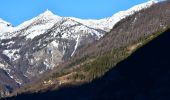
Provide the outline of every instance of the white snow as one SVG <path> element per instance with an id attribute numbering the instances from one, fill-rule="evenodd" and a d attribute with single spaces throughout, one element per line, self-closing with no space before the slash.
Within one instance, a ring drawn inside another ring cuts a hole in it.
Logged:
<path id="1" fill-rule="evenodd" d="M 53 46 L 58 48 L 59 45 L 60 44 L 55 41 L 52 41 L 51 43 Z"/>
<path id="2" fill-rule="evenodd" d="M 76 44 L 74 48 L 74 50 L 71 55 L 72 57 L 77 49 L 79 43 L 80 37 L 80 35 L 78 35 L 76 42 Z"/>
<path id="3" fill-rule="evenodd" d="M 47 67 L 45 68 L 50 69 L 50 66 L 47 61 L 44 61 L 43 64 Z"/>
<path id="4" fill-rule="evenodd" d="M 14 44 L 16 42 L 12 41 L 7 42 L 9 43 L 4 43 L 0 44 L 3 46 L 4 45 Z"/>
<path id="5" fill-rule="evenodd" d="M 5 44 L 14 44 L 16 42 L 13 41 L 11 41 L 7 43 Z"/>
<path id="6" fill-rule="evenodd" d="M 51 11 L 47 10 L 45 12 L 39 15 L 39 16 L 27 21 L 26 21 L 15 28 L 15 30 L 23 29 L 24 28 L 30 25 L 30 24 L 34 24 L 35 21 L 40 20 L 54 20 L 58 21 L 62 18 L 58 16 L 53 14 Z M 48 25 L 47 24 L 47 26 L 48 26 Z"/>
<path id="7" fill-rule="evenodd" d="M 20 86 L 22 83 L 22 81 L 20 79 L 14 78 L 15 82 L 19 84 Z"/>
<path id="8" fill-rule="evenodd" d="M 13 76 L 8 73 L 8 74 L 10 77 L 10 78 L 14 79 L 14 76 Z"/>
<path id="9" fill-rule="evenodd" d="M 15 75 L 11 75 L 10 72 L 7 72 L 10 78 L 14 80 L 16 80 L 14 81 L 20 85 L 22 84 L 22 81 L 20 79 L 16 78 L 16 76 Z"/>
<path id="10" fill-rule="evenodd" d="M 0 64 L 0 69 L 2 69 L 8 72 L 8 74 L 11 70 L 12 69 L 8 68 L 9 67 L 1 63 Z"/>
<path id="11" fill-rule="evenodd" d="M 14 54 L 20 51 L 18 50 L 20 49 L 11 49 L 9 50 L 4 50 L 3 53 L 4 55 L 8 56 L 9 59 L 14 61 L 18 59 L 19 59 L 20 56 L 18 54 Z"/>
<path id="12" fill-rule="evenodd" d="M 6 22 L 1 19 L 0 20 L 0 39 L 8 39 L 14 37 L 18 35 L 24 36 L 29 34 L 30 35 L 25 38 L 31 38 L 31 39 L 41 34 L 46 31 L 46 30 L 50 28 L 56 23 L 62 19 L 63 18 L 56 15 L 54 15 L 51 11 L 47 10 L 45 12 L 39 15 L 39 16 L 27 21 L 26 21 L 19 25 L 15 27 L 14 27 L 9 26 L 8 28 L 7 24 L 11 25 L 9 24 L 11 23 Z M 29 26 L 33 26 L 25 32 L 21 34 L 18 34 L 18 30 L 19 31 Z M 35 24 L 39 21 L 42 21 L 43 22 L 44 20 L 45 24 L 41 25 L 37 25 Z"/>
<path id="13" fill-rule="evenodd" d="M 43 70 L 38 72 L 40 73 L 38 74 L 42 74 L 46 71 Z"/>
<path id="14" fill-rule="evenodd" d="M 10 23 L 7 22 L 0 19 L 0 39 L 2 39 L 11 38 L 20 35 L 18 36 L 26 36 L 27 39 L 33 39 L 33 38 L 42 34 L 49 29 L 55 24 L 58 22 L 63 22 L 61 21 L 65 20 L 67 21 L 63 23 L 63 26 L 68 27 L 81 23 L 84 25 L 79 25 L 78 27 L 74 27 L 71 32 L 78 32 L 82 31 L 87 33 L 93 33 L 97 35 L 98 37 L 99 38 L 103 36 L 103 35 L 97 32 L 94 32 L 94 30 L 89 28 L 99 29 L 109 32 L 115 24 L 121 20 L 122 19 L 128 16 L 133 14 L 138 11 L 142 10 L 142 9 L 150 7 L 150 6 L 164 0 L 151 0 L 147 2 L 142 4 L 137 5 L 125 11 L 121 11 L 115 14 L 111 17 L 105 18 L 99 20 L 87 19 L 82 19 L 71 17 L 61 17 L 54 14 L 51 11 L 47 10 L 43 13 L 38 16 L 19 25 L 15 27 L 12 27 Z M 19 31 L 29 26 L 30 26 L 32 26 L 28 28 L 24 34 L 18 34 L 18 30 Z M 63 38 L 70 38 L 70 35 L 69 31 L 68 32 L 69 34 L 65 34 L 64 33 Z M 36 23 L 40 21 L 42 21 L 42 24 L 38 24 Z M 58 29 L 56 33 L 57 33 L 61 31 L 61 29 L 59 30 Z"/>
<path id="15" fill-rule="evenodd" d="M 33 39 L 33 38 L 42 34 L 48 30 L 46 29 L 48 29 L 50 28 L 54 25 L 49 23 L 45 25 L 38 25 L 33 27 L 25 32 L 25 33 L 29 35 L 26 36 L 27 40 L 28 38 Z"/>
<path id="16" fill-rule="evenodd" d="M 114 25 L 122 19 L 128 16 L 133 14 L 138 11 L 142 10 L 142 9 L 150 7 L 150 6 L 164 0 L 151 0 L 147 2 L 142 4 L 137 5 L 125 11 L 121 11 L 115 14 L 111 17 L 106 18 L 98 20 L 88 19 L 82 19 L 71 17 L 61 17 L 54 14 L 51 11 L 47 10 L 43 13 L 36 17 L 30 20 L 26 21 L 23 23 L 15 27 L 12 27 L 10 23 L 7 22 L 0 19 L 0 39 L 10 38 L 18 35 L 17 32 L 18 31 L 27 27 L 31 25 L 32 27 L 25 32 L 24 33 L 26 34 L 19 34 L 22 35 L 29 35 L 25 38 L 29 38 L 31 39 L 43 33 L 50 28 L 56 23 L 63 20 L 67 20 L 64 24 L 63 22 L 63 26 L 69 27 L 70 26 L 80 23 L 84 24 L 85 26 L 80 29 L 81 28 L 75 28 L 75 32 L 82 30 L 84 31 L 88 31 L 92 30 L 86 27 L 84 27 L 86 26 L 96 29 L 101 29 L 107 32 L 111 30 Z M 36 23 L 39 21 L 44 21 L 45 24 L 36 26 Z M 96 33 L 95 33 L 98 37 L 102 37 L 100 34 Z M 8 32 L 8 36 L 7 34 Z M 11 26 L 8 26 L 9 25 Z"/>
<path id="17" fill-rule="evenodd" d="M 35 19 L 34 22 L 36 24 L 37 19 L 38 21 L 41 20 L 42 24 L 34 25 L 32 26 L 34 27 L 32 27 L 25 32 L 26 34 L 24 35 L 28 35 L 25 37 L 28 38 L 33 39 L 33 38 L 42 34 L 48 30 L 48 29 L 52 28 L 52 26 L 61 20 L 62 20 L 62 18 L 53 14 L 51 11 L 48 10 L 46 11 L 42 14 L 40 14 L 37 18 L 33 18 Z M 26 25 L 20 25 L 22 26 L 18 26 L 21 27 Z"/>
<path id="18" fill-rule="evenodd" d="M 3 67 L 5 67 L 5 65 L 1 63 L 0 64 L 0 68 Z"/>
<path id="19" fill-rule="evenodd" d="M 47 59 L 44 59 L 46 60 L 42 63 L 46 66 L 46 70 L 49 69 L 53 69 L 55 65 L 54 64 L 50 64 L 52 63 Z M 53 58 L 52 57 L 52 59 L 53 59 Z"/>
<path id="20" fill-rule="evenodd" d="M 65 25 L 63 26 L 69 27 L 77 24 L 80 24 L 72 19 L 68 18 L 63 18 L 64 20 L 68 20 L 62 24 Z"/>

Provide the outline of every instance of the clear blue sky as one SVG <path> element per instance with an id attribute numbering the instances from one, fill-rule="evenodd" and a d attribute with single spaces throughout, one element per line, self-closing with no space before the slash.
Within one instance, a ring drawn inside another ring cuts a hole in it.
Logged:
<path id="1" fill-rule="evenodd" d="M 111 16 L 115 13 L 121 10 L 125 10 L 137 4 L 139 4 L 147 1 L 149 0 L 1 0 L 0 3 L 0 18 L 1 18 L 11 23 L 15 26 L 38 15 L 43 12 L 47 9 L 51 10 L 54 14 L 56 14 L 60 16 L 69 16 L 81 18 L 86 19 L 98 19 Z"/>

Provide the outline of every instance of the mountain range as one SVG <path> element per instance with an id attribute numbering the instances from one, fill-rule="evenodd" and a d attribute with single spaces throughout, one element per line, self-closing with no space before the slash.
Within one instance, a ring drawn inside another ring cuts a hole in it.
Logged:
<path id="1" fill-rule="evenodd" d="M 146 14 L 142 14 L 146 11 L 151 12 L 154 5 L 156 5 L 159 1 L 153 0 L 148 2 L 135 6 L 128 10 L 119 12 L 110 17 L 98 20 L 86 20 L 70 17 L 61 17 L 54 14 L 48 10 L 36 17 L 23 23 L 18 26 L 14 27 L 9 23 L 0 19 L 0 76 L 1 78 L 0 83 L 1 95 L 2 97 L 8 95 L 19 87 L 23 87 L 27 85 L 32 84 L 38 80 L 40 80 L 46 76 L 46 74 L 56 71 L 61 72 L 66 68 L 72 66 L 76 66 L 83 62 L 92 62 L 96 60 L 92 58 L 110 51 L 112 47 L 115 50 L 120 50 L 120 52 L 114 51 L 118 54 L 122 53 L 122 47 L 130 46 L 128 49 L 128 55 L 139 46 L 144 44 L 139 42 L 131 46 L 132 43 L 139 40 L 149 36 L 153 33 L 161 29 L 165 29 L 170 25 L 167 23 L 167 19 L 161 21 L 157 18 L 150 20 L 152 16 L 147 17 L 143 20 L 142 20 Z M 123 55 L 116 59 L 115 64 L 127 57 Z M 42 82 L 48 84 L 52 81 L 48 80 Z M 160 12 L 156 13 L 152 12 L 155 16 L 161 13 Z M 145 19 L 148 23 L 142 23 Z M 91 76 L 95 78 L 99 74 Z M 139 32 L 142 34 L 134 34 Z M 100 60 L 100 56 L 97 60 Z M 126 27 L 129 26 L 130 28 Z"/>

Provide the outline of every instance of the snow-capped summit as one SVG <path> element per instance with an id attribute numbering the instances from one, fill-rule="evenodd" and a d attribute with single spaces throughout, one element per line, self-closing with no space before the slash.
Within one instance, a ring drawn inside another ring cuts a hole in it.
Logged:
<path id="1" fill-rule="evenodd" d="M 58 22 L 65 20 L 67 24 L 74 24 L 75 22 L 75 21 L 84 25 L 90 28 L 102 30 L 106 32 L 109 32 L 115 24 L 124 18 L 137 12 L 141 10 L 149 7 L 156 3 L 163 0 L 151 0 L 147 2 L 142 4 L 137 5 L 125 11 L 121 11 L 117 13 L 110 17 L 101 19 L 99 20 L 88 19 L 88 20 L 71 17 L 61 17 L 57 15 L 54 14 L 54 13 L 47 9 L 47 10 L 38 16 L 30 20 L 26 21 L 18 26 L 13 28 L 14 27 L 9 27 L 6 25 L 11 25 L 4 21 L 1 21 L 7 24 L 0 24 L 1 25 L 0 34 L 1 37 L 0 38 L 5 38 L 6 35 L 6 38 L 10 38 L 17 35 L 15 31 L 21 30 L 30 26 L 35 28 L 33 28 L 29 29 L 32 31 L 26 30 L 29 31 L 24 33 L 27 34 L 31 32 L 32 32 L 32 34 L 36 35 L 36 36 L 41 34 L 46 30 L 47 30 L 51 27 Z M 15 33 L 16 34 L 3 35 L 1 34 L 5 32 Z M 27 37 L 29 38 L 33 38 L 31 34 Z M 35 24 L 37 23 L 41 23 L 41 25 L 39 24 Z M 72 21 L 69 20 L 71 19 Z M 85 30 L 88 31 L 90 30 Z M 22 35 L 24 35 L 23 33 Z"/>
<path id="2" fill-rule="evenodd" d="M 52 27 L 53 25 L 62 20 L 62 17 L 56 15 L 51 12 L 52 11 L 47 10 L 46 11 L 34 18 L 24 22 L 21 24 L 15 27 L 11 27 L 13 28 L 3 30 L 0 35 L 0 39 L 9 38 L 11 38 L 17 36 L 17 35 L 24 36 L 28 35 L 27 38 L 31 38 L 31 39 L 38 35 L 42 34 L 44 32 Z M 18 32 L 24 29 L 27 28 L 26 29 L 24 33 L 23 33 Z M 5 34 L 2 34 L 3 33 Z"/>
<path id="3" fill-rule="evenodd" d="M 41 20 L 48 21 L 54 23 L 57 21 L 61 20 L 61 17 L 54 14 L 50 11 L 47 9 L 46 11 L 34 18 L 24 22 L 16 27 L 15 26 L 15 31 L 23 28 L 29 26 L 29 25 L 34 23 L 38 21 L 43 21 Z"/>
<path id="4" fill-rule="evenodd" d="M 125 18 L 128 16 L 133 15 L 131 14 L 135 14 L 134 13 L 147 8 L 153 5 L 154 4 L 158 3 L 158 1 L 156 0 L 153 0 L 149 1 L 145 3 L 137 5 L 127 10 L 123 11 L 121 11 L 113 15 L 112 17 L 100 20 L 101 21 L 107 20 L 103 23 L 103 27 L 104 26 L 109 28 L 109 30 L 112 29 L 112 28 L 116 23 Z M 101 25 L 100 23 L 99 25 Z"/>
<path id="5" fill-rule="evenodd" d="M 56 15 L 51 11 L 47 9 L 46 11 L 39 15 L 39 17 L 49 18 L 58 19 L 56 18 L 61 18 L 61 17 Z"/>
<path id="6" fill-rule="evenodd" d="M 43 14 L 43 15 L 48 16 L 54 15 L 53 12 L 47 9 Z"/>

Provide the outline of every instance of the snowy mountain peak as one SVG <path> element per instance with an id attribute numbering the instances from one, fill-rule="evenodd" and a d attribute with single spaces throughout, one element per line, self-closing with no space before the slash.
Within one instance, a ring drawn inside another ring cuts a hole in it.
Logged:
<path id="1" fill-rule="evenodd" d="M 47 9 L 45 12 L 39 15 L 40 17 L 51 18 L 61 18 L 61 17 L 56 15 L 51 11 Z"/>
<path id="2" fill-rule="evenodd" d="M 106 19 L 111 19 L 112 20 L 116 18 L 114 17 L 118 17 L 122 19 L 122 17 L 125 18 L 127 16 L 134 14 L 134 13 L 146 8 L 147 8 L 153 5 L 154 4 L 158 3 L 160 1 L 156 0 L 150 0 L 150 1 L 137 5 L 134 6 L 127 10 L 123 11 L 121 11 L 113 15 L 112 17 Z"/>
<path id="3" fill-rule="evenodd" d="M 43 14 L 48 15 L 54 15 L 53 12 L 47 9 Z"/>
<path id="4" fill-rule="evenodd" d="M 75 21 L 83 24 L 89 27 L 96 29 L 100 29 L 108 32 L 109 31 L 111 30 L 114 25 L 122 19 L 128 16 L 133 14 L 138 11 L 142 10 L 142 9 L 150 7 L 152 5 L 161 1 L 164 1 L 162 0 L 149 0 L 148 2 L 141 4 L 135 6 L 125 11 L 121 11 L 113 15 L 113 16 L 98 20 L 88 19 L 89 20 L 85 19 L 81 19 L 72 17 L 61 17 L 57 15 L 54 14 L 54 13 L 47 9 L 47 10 L 38 16 L 21 24 L 18 26 L 17 27 L 8 29 L 8 26 L 11 26 L 11 24 L 2 20 L 1 18 L 0 21 L 0 33 L 16 31 L 16 30 L 23 29 L 25 27 L 26 27 L 39 20 L 40 21 L 44 20 L 45 21 L 48 23 L 53 23 L 53 24 L 64 19 L 71 19 Z"/>
<path id="5" fill-rule="evenodd" d="M 59 22 L 66 21 L 65 24 L 68 24 L 65 26 L 71 26 L 69 25 L 75 24 L 75 22 L 81 23 L 81 24 L 89 27 L 89 28 L 103 30 L 101 31 L 109 32 L 112 28 L 117 23 L 121 20 L 130 15 L 134 14 L 134 13 L 146 8 L 150 7 L 152 5 L 161 1 L 163 0 L 151 0 L 147 2 L 142 4 L 137 5 L 125 11 L 121 11 L 117 13 L 110 17 L 98 20 L 94 20 L 90 19 L 88 20 L 71 17 L 61 17 L 54 14 L 54 13 L 47 9 L 47 10 L 38 16 L 30 20 L 26 21 L 18 26 L 16 27 L 12 27 L 10 26 L 11 24 L 0 19 L 0 39 L 5 38 L 10 38 L 14 36 L 19 35 L 17 34 L 13 34 L 14 31 L 16 33 L 16 31 L 21 30 L 27 27 L 29 27 L 31 31 L 27 30 L 28 31 L 24 33 L 27 34 L 28 34 L 31 32 L 31 34 L 35 34 L 35 32 L 37 36 L 38 35 L 47 30 L 57 23 Z M 2 33 L 7 33 L 5 32 L 9 32 L 12 34 L 7 35 Z M 84 31 L 89 31 L 89 29 L 88 30 L 84 29 Z M 73 29 L 76 30 L 78 29 Z"/>

